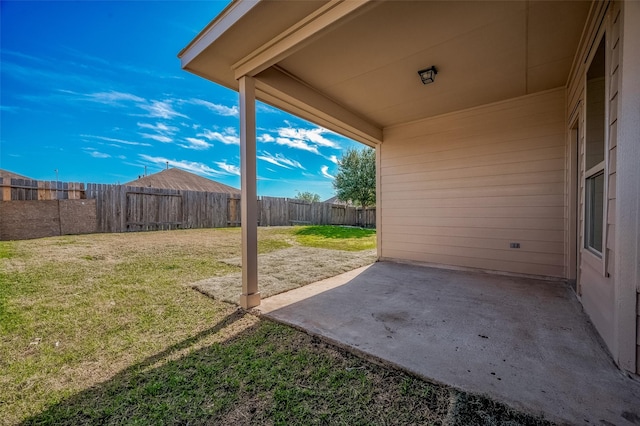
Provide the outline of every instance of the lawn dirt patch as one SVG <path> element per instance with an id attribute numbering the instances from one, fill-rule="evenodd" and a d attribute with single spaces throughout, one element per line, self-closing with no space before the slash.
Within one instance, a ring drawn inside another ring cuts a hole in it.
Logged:
<path id="1" fill-rule="evenodd" d="M 376 250 L 347 251 L 298 246 L 258 255 L 258 263 L 259 289 L 262 297 L 268 297 L 325 279 L 372 263 L 376 261 Z M 241 272 L 235 272 L 227 275 L 208 278 L 189 284 L 195 289 L 215 299 L 237 304 L 241 290 L 242 282 Z M 240 257 L 234 257 L 220 261 L 232 266 L 241 267 L 242 262 Z"/>

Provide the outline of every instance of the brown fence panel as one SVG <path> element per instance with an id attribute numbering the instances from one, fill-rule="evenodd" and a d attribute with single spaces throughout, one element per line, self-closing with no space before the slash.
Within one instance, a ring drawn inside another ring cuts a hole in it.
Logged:
<path id="1" fill-rule="evenodd" d="M 190 191 L 180 191 L 183 198 L 182 228 L 211 228 L 224 227 L 228 226 L 228 215 L 229 195 L 224 193 L 214 193 Z"/>
<path id="2" fill-rule="evenodd" d="M 290 225 L 307 225 L 312 224 L 311 215 L 311 203 L 299 200 L 291 199 L 287 199 L 288 203 L 289 219 Z"/>
<path id="3" fill-rule="evenodd" d="M 34 180 L 12 178 L 10 179 L 11 195 L 10 200 L 23 201 L 38 200 L 38 181 Z"/>
<path id="4" fill-rule="evenodd" d="M 0 178 L 0 200 L 5 201 L 21 201 L 44 200 L 81 199 L 86 199 L 85 194 L 84 183 L 52 181 L 43 181 L 15 178 Z"/>
<path id="5" fill-rule="evenodd" d="M 170 229 L 201 228 L 239 226 L 241 221 L 241 205 L 239 197 L 225 194 L 151 188 L 136 188 L 117 185 L 87 184 L 86 197 L 96 200 L 96 218 L 99 232 L 119 232 Z M 263 226 L 279 226 L 320 224 L 375 226 L 375 208 L 366 211 L 350 206 L 342 206 L 323 203 L 311 203 L 295 199 L 268 197 L 261 197 L 256 201 L 258 206 L 258 225 Z"/>
<path id="6" fill-rule="evenodd" d="M 310 214 L 311 212 L 311 223 L 317 225 L 326 225 L 331 224 L 332 210 L 332 205 L 327 203 L 315 202 L 311 204 Z"/>
<path id="7" fill-rule="evenodd" d="M 166 190 L 154 188 L 142 188 L 126 187 L 125 192 L 125 231 L 134 231 L 168 230 L 182 228 L 183 222 L 183 197 L 180 191 L 172 190 Z"/>
<path id="8" fill-rule="evenodd" d="M 87 198 L 96 199 L 96 216 L 98 232 L 114 233 L 123 232 L 127 229 L 120 218 L 124 217 L 123 210 L 126 206 L 126 202 L 122 204 L 122 199 L 126 199 L 125 187 L 120 185 L 96 184 L 87 184 L 87 191 L 86 189 Z"/>
<path id="9" fill-rule="evenodd" d="M 290 214 L 287 199 L 283 198 L 269 197 L 261 197 L 259 205 L 259 226 L 286 226 L 290 225 Z"/>
<path id="10" fill-rule="evenodd" d="M 240 198 L 230 197 L 228 200 L 227 221 L 227 225 L 232 227 L 236 227 L 241 225 L 241 202 Z"/>

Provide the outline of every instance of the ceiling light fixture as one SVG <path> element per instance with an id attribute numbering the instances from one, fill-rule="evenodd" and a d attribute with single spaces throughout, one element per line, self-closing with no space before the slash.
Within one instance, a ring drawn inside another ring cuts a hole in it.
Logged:
<path id="1" fill-rule="evenodd" d="M 422 83 L 426 85 L 434 82 L 435 80 L 435 75 L 437 74 L 437 70 L 434 65 L 430 67 L 419 71 L 418 72 L 418 73 L 421 79 Z"/>

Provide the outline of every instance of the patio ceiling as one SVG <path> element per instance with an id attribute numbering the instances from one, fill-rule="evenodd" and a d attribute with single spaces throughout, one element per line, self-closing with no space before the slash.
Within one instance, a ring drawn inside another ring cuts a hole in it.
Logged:
<path id="1" fill-rule="evenodd" d="M 360 1 L 250 2 L 242 0 L 233 3 L 189 45 L 180 54 L 184 69 L 238 91 L 237 78 L 247 75 L 256 77 L 257 99 L 369 144 L 381 142 L 383 128 L 561 86 L 566 84 L 576 50 L 591 2 L 585 1 L 390 1 L 376 2 Z M 421 85 L 417 71 L 432 65 L 438 68 L 435 84 Z"/>

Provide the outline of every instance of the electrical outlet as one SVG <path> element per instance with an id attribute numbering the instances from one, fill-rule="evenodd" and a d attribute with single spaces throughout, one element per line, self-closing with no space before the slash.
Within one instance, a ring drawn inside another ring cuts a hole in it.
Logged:
<path id="1" fill-rule="evenodd" d="M 520 248 L 520 243 L 515 242 L 511 242 L 513 243 L 510 243 L 510 248 Z"/>

